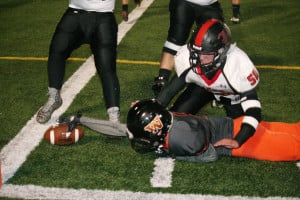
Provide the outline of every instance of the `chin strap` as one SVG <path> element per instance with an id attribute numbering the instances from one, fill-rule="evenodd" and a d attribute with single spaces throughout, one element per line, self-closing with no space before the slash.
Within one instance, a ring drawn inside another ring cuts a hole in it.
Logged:
<path id="1" fill-rule="evenodd" d="M 173 157 L 169 152 L 163 145 L 159 145 L 155 151 L 155 154 L 159 157 Z"/>

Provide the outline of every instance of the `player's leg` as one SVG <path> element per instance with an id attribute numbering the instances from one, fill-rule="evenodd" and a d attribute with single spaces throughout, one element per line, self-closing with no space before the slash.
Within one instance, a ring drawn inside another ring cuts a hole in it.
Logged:
<path id="1" fill-rule="evenodd" d="M 174 67 L 174 57 L 179 49 L 185 44 L 187 40 L 194 22 L 194 18 L 193 11 L 186 1 L 178 0 L 170 0 L 169 7 L 170 18 L 169 16 L 170 23 L 167 39 L 164 44 L 161 55 L 159 74 L 155 79 L 152 89 L 153 89 L 155 95 L 157 95 L 168 81 L 172 71 Z"/>
<path id="2" fill-rule="evenodd" d="M 232 8 L 232 18 L 230 20 L 234 23 L 239 23 L 240 21 L 240 0 L 231 0 Z"/>
<path id="3" fill-rule="evenodd" d="M 200 25 L 206 21 L 210 19 L 219 19 L 220 21 L 224 21 L 223 11 L 221 6 L 220 2 L 216 2 L 210 5 L 206 6 L 195 6 L 196 21 L 197 25 Z"/>
<path id="4" fill-rule="evenodd" d="M 275 161 L 294 161 L 300 159 L 300 123 L 267 122 L 261 122 L 258 127 L 254 135 L 248 140 L 239 148 L 232 151 L 232 156 L 254 158 L 252 159 Z M 239 129 L 242 120 L 240 119 L 234 120 L 234 134 L 236 135 Z"/>
<path id="5" fill-rule="evenodd" d="M 115 122 L 119 122 L 120 114 L 120 89 L 119 80 L 117 76 L 116 66 L 117 48 L 117 35 L 118 27 L 113 13 L 101 13 L 97 15 L 99 22 L 96 28 L 96 30 L 91 42 L 91 49 L 94 55 L 95 62 L 98 74 L 100 78 L 102 85 L 103 93 L 108 115 L 110 121 Z"/>
<path id="6" fill-rule="evenodd" d="M 79 125 L 85 126 L 86 127 L 99 133 L 101 133 L 108 136 L 125 137 L 126 137 L 126 124 L 116 123 L 110 122 L 112 121 L 102 120 L 98 119 L 84 116 L 79 112 L 75 115 L 73 115 L 59 120 L 59 123 L 64 124 L 62 123 L 66 123 L 68 126 L 69 130 L 72 130 Z"/>
<path id="7" fill-rule="evenodd" d="M 173 57 L 181 47 L 185 44 L 187 40 L 194 22 L 194 17 L 193 10 L 186 1 L 178 0 L 171 0 L 169 5 L 170 19 L 169 17 L 170 23 L 170 27 L 169 27 L 167 39 L 164 45 L 163 50 L 163 54 L 161 62 L 161 68 L 164 68 L 172 71 L 174 62 L 174 57 Z M 169 63 L 163 59 L 170 60 L 170 63 Z M 163 55 L 166 54 L 171 54 L 167 56 Z"/>
<path id="8" fill-rule="evenodd" d="M 292 134 L 299 135 L 300 135 L 300 122 L 296 123 L 292 123 L 278 122 L 270 122 L 262 121 L 261 124 L 261 126 L 265 127 L 265 128 L 270 130 L 271 131 L 275 131 L 288 132 Z"/>
<path id="9" fill-rule="evenodd" d="M 61 106 L 62 100 L 60 94 L 60 89 L 61 89 L 65 72 L 65 65 L 66 60 L 74 49 L 80 46 L 81 42 L 82 35 L 77 31 L 78 23 L 77 16 L 71 10 L 67 10 L 61 19 L 57 26 L 54 34 L 52 38 L 49 50 L 48 67 L 48 82 L 49 80 L 48 88 L 48 92 L 49 98 L 45 105 L 40 108 L 37 114 L 36 119 L 39 123 L 46 123 L 50 119 L 52 114 L 55 110 Z"/>
<path id="10" fill-rule="evenodd" d="M 170 111 L 178 112 L 182 112 L 192 114 L 196 114 L 201 108 L 215 98 L 214 97 L 211 92 L 209 92 L 195 84 L 189 84 L 189 85 L 182 94 L 178 97 L 173 105 L 170 109 Z"/>

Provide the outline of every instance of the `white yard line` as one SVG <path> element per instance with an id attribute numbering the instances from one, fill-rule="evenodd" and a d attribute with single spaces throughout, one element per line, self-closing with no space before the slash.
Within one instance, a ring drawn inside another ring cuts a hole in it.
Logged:
<path id="1" fill-rule="evenodd" d="M 0 191 L 0 195 L 12 198 L 33 199 L 57 199 L 80 200 L 84 199 L 95 200 L 134 200 L 195 200 L 284 200 L 299 200 L 299 198 L 293 198 L 271 197 L 263 198 L 259 197 L 231 196 L 209 195 L 189 194 L 182 194 L 160 193 L 152 193 L 138 192 L 124 191 L 98 190 L 78 189 L 56 188 L 44 187 L 32 185 L 15 185 L 5 184 Z"/>
<path id="2" fill-rule="evenodd" d="M 154 165 L 155 165 L 151 180 L 150 180 L 152 187 L 159 188 L 164 188 L 171 187 L 172 183 L 172 173 L 174 169 L 175 161 L 174 159 L 170 158 L 159 158 L 155 160 Z"/>
<path id="3" fill-rule="evenodd" d="M 58 119 L 58 117 L 66 111 L 76 96 L 80 91 L 90 80 L 94 76 L 96 72 L 94 65 L 93 57 L 91 56 L 86 61 L 65 83 L 61 91 L 61 94 L 64 101 L 62 106 L 54 112 L 51 120 L 46 124 L 42 125 L 36 122 L 34 115 L 14 138 L 2 149 L 0 154 L 3 186 L 0 190 L 0 197 L 18 198 L 27 199 L 92 199 L 115 200 L 140 200 L 145 199 L 149 200 L 153 199 L 170 200 L 245 200 L 295 200 L 300 198 L 292 198 L 270 197 L 266 198 L 254 197 L 228 196 L 203 195 L 195 194 L 185 194 L 153 193 L 122 191 L 98 190 L 77 189 L 57 188 L 44 187 L 32 185 L 19 185 L 5 184 L 6 181 L 13 176 L 22 164 L 26 161 L 27 157 L 39 144 L 43 137 L 45 130 Z M 154 187 L 171 187 L 172 179 L 172 172 L 174 168 L 174 160 L 170 159 L 157 159 L 154 163 L 155 166 L 152 179 L 150 181 Z M 141 7 L 135 9 L 130 13 L 128 22 L 123 22 L 119 25 L 118 44 L 132 27 L 145 10 L 152 4 L 154 0 L 143 0 Z M 166 175 L 160 177 L 159 172 L 161 167 L 164 168 Z"/>

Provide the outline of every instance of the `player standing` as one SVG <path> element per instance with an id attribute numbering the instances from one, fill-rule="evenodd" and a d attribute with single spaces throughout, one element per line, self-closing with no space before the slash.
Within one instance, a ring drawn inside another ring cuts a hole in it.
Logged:
<path id="1" fill-rule="evenodd" d="M 37 114 L 36 119 L 39 123 L 45 123 L 50 119 L 53 112 L 62 105 L 62 99 L 60 95 L 60 91 L 62 86 L 65 72 L 66 61 L 73 51 L 85 43 L 89 44 L 94 57 L 96 68 L 103 87 L 103 93 L 108 115 L 110 121 L 119 122 L 120 108 L 120 89 L 119 82 L 116 71 L 117 43 L 117 38 L 118 26 L 114 14 L 115 0 L 107 0 L 103 1 L 95 0 L 69 0 L 69 6 L 58 23 L 49 48 L 48 71 L 48 92 L 49 98 L 45 105 L 41 107 Z M 122 16 L 124 20 L 128 20 L 128 0 L 122 0 L 123 9 Z"/>

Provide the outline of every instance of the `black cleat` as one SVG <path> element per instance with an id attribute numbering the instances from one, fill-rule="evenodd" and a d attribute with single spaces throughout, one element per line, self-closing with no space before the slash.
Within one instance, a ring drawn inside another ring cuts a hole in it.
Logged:
<path id="1" fill-rule="evenodd" d="M 68 126 L 68 132 L 71 132 L 74 128 L 80 124 L 80 118 L 82 115 L 82 113 L 81 112 L 77 112 L 76 115 L 74 115 L 67 117 L 63 119 L 59 119 L 58 123 L 62 124 L 66 123 Z"/>

